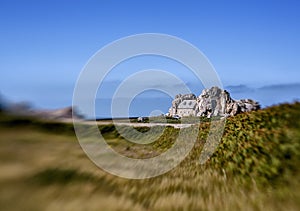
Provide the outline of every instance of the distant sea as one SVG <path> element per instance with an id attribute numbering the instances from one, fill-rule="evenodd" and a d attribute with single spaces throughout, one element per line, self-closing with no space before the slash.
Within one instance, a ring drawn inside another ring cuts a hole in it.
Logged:
<path id="1" fill-rule="evenodd" d="M 273 85 L 265 86 L 258 88 L 252 88 L 244 85 L 234 86 L 228 86 L 224 88 L 229 91 L 233 99 L 242 99 L 249 98 L 255 100 L 259 102 L 263 108 L 282 103 L 288 102 L 290 103 L 296 101 L 300 101 L 300 84 L 284 84 L 280 85 Z"/>
<path id="2" fill-rule="evenodd" d="M 170 107 L 172 102 L 172 98 L 164 97 L 160 97 L 156 98 L 152 96 L 148 98 L 144 97 L 137 97 L 133 99 L 130 105 L 128 113 L 128 116 L 119 116 L 122 117 L 131 117 L 148 116 L 150 115 L 152 111 L 157 110 L 161 111 L 161 113 L 166 114 L 164 113 L 168 112 L 168 108 Z M 96 117 L 99 118 L 110 118 L 111 116 L 111 104 L 112 100 L 110 99 L 97 99 L 96 102 Z M 124 106 L 124 103 L 122 103 L 122 100 L 119 100 L 119 106 Z"/>

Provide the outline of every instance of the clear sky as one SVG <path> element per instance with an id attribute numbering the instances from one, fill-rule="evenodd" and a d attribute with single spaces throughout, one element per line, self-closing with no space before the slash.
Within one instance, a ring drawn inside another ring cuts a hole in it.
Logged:
<path id="1" fill-rule="evenodd" d="M 259 87 L 282 84 L 300 84 L 300 0 L 228 0 L 184 1 L 154 0 L 150 1 L 114 0 L 84 0 L 80 1 L 72 0 L 19 0 L 0 0 L 0 93 L 9 99 L 15 101 L 31 101 L 38 107 L 51 108 L 71 105 L 74 84 L 81 70 L 90 57 L 103 46 L 122 37 L 139 33 L 163 33 L 177 36 L 191 43 L 200 49 L 208 58 L 214 66 L 225 86 L 234 85 L 244 85 L 252 87 Z"/>

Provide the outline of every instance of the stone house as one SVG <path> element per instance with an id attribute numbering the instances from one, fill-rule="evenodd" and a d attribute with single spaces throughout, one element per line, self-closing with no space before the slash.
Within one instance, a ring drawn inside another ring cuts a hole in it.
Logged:
<path id="1" fill-rule="evenodd" d="M 184 100 L 178 105 L 177 110 L 177 115 L 179 115 L 181 117 L 192 116 L 196 116 L 196 112 L 197 102 L 196 100 Z"/>

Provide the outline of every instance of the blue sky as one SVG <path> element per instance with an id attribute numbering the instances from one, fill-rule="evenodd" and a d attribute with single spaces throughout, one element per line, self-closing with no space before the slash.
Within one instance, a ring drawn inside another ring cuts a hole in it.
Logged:
<path id="1" fill-rule="evenodd" d="M 49 1 L 32 1 L 0 0 L 0 93 L 12 101 L 31 101 L 36 107 L 45 108 L 51 108 L 67 106 L 71 104 L 74 85 L 81 70 L 90 57 L 103 46 L 119 38 L 139 33 L 164 33 L 179 37 L 191 43 L 201 50 L 213 64 L 225 87 L 243 85 L 258 89 L 267 86 L 292 84 L 295 91 L 295 85 L 300 84 L 300 2 L 296 0 L 249 0 L 171 1 L 118 1 L 110 0 L 88 1 L 55 0 Z M 291 96 L 287 96 L 284 100 L 289 101 L 298 96 L 299 89 Z M 191 84 L 195 81 L 187 75 L 185 80 Z M 267 106 L 278 102 L 271 99 L 266 104 Z M 121 80 L 116 73 L 114 80 Z"/>

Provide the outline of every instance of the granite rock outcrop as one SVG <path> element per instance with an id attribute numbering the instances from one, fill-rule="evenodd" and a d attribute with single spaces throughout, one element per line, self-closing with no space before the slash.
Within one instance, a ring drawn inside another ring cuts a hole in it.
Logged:
<path id="1" fill-rule="evenodd" d="M 248 99 L 235 100 L 231 98 L 230 94 L 225 90 L 223 90 L 217 87 L 212 87 L 209 89 L 204 89 L 201 94 L 197 97 L 193 94 L 182 94 L 176 95 L 169 110 L 168 115 L 173 116 L 177 115 L 181 117 L 188 116 L 198 116 L 210 118 L 214 116 L 218 116 L 225 117 L 232 116 L 236 115 L 240 113 L 252 111 L 260 109 L 260 104 L 254 100 Z"/>

